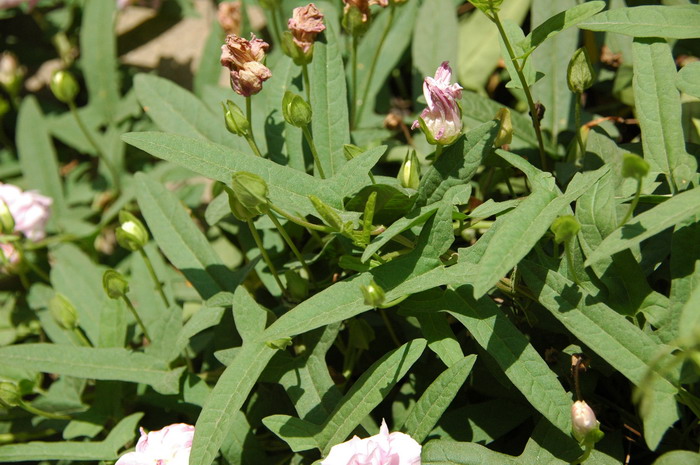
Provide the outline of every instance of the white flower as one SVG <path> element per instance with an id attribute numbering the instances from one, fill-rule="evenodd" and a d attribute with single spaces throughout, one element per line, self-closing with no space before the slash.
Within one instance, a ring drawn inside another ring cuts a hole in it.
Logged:
<path id="1" fill-rule="evenodd" d="M 14 220 L 15 226 L 15 231 L 20 232 L 30 240 L 35 242 L 45 238 L 45 228 L 51 214 L 50 207 L 53 200 L 34 191 L 23 191 L 16 186 L 9 184 L 0 184 L 0 200 L 4 201 L 8 208 Z"/>
<path id="2" fill-rule="evenodd" d="M 134 452 L 130 452 L 119 458 L 115 465 L 189 465 L 189 459 L 194 433 L 194 426 L 180 423 L 170 425 L 158 431 L 152 431 L 146 434 L 142 427 L 140 430 L 141 434 Z"/>

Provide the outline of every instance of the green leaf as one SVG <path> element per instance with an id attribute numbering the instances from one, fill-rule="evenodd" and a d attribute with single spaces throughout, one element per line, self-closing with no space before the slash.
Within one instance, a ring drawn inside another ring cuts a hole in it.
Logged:
<path id="1" fill-rule="evenodd" d="M 197 227 L 183 208 L 176 196 L 156 181 L 140 173 L 135 176 L 138 187 L 137 199 L 143 215 L 156 242 L 171 262 L 181 271 L 205 299 L 223 290 L 233 291 L 239 282 L 216 254 L 204 235 Z"/>
<path id="2" fill-rule="evenodd" d="M 115 380 L 147 384 L 163 394 L 175 394 L 179 392 L 179 379 L 185 367 L 169 370 L 166 363 L 153 357 L 119 348 L 92 348 L 40 343 L 9 346 L 0 348 L 0 356 L 5 364 L 9 366 L 28 368 L 39 371 L 82 378 L 104 380 Z"/>
<path id="3" fill-rule="evenodd" d="M 700 303 L 700 286 L 693 289 L 692 293 L 688 297 L 686 302 L 682 307 L 678 325 L 679 329 L 679 336 L 688 340 L 693 340 L 695 332 L 700 326 L 700 314 L 697 310 Z"/>
<path id="4" fill-rule="evenodd" d="M 491 13 L 498 13 L 503 2 L 503 0 L 469 0 L 469 2 L 488 16 L 491 17 Z"/>
<path id="5" fill-rule="evenodd" d="M 365 371 L 352 386 L 336 409 L 331 414 L 316 437 L 323 454 L 327 454 L 332 446 L 346 440 L 348 436 L 360 423 L 386 396 L 393 387 L 408 371 L 424 351 L 426 344 L 425 339 L 415 339 L 386 354 Z"/>
<path id="6" fill-rule="evenodd" d="M 54 146 L 50 137 L 46 121 L 34 96 L 30 95 L 22 100 L 17 119 L 16 140 L 20 164 L 28 188 L 36 189 L 43 195 L 50 196 L 53 200 L 52 208 L 56 221 L 66 210 L 63 190 L 59 174 L 59 169 Z"/>
<path id="7" fill-rule="evenodd" d="M 664 454 L 655 461 L 652 465 L 698 465 L 700 462 L 700 454 L 689 451 L 675 450 Z"/>
<path id="8" fill-rule="evenodd" d="M 465 357 L 460 346 L 444 315 L 437 314 L 431 311 L 424 312 L 415 312 L 415 315 L 419 322 L 423 336 L 427 339 L 429 348 L 436 353 L 446 366 L 450 367 L 457 363 Z M 430 308 L 430 304 L 426 303 L 425 309 Z"/>
<path id="9" fill-rule="evenodd" d="M 480 444 L 468 442 L 460 442 L 449 440 L 434 440 L 429 442 L 423 447 L 421 455 L 423 465 L 477 465 L 488 464 L 511 465 L 519 465 L 521 462 L 517 458 L 493 451 Z"/>
<path id="10" fill-rule="evenodd" d="M 531 51 L 539 46 L 546 40 L 584 21 L 604 9 L 605 5 L 605 1 L 590 1 L 579 5 L 571 6 L 567 5 L 566 9 L 550 17 L 533 29 L 531 33 L 519 44 L 521 48 L 527 52 Z M 533 11 L 537 11 L 538 4 L 536 1 L 533 7 Z M 561 9 L 562 5 L 557 5 L 557 9 Z"/>
<path id="11" fill-rule="evenodd" d="M 697 164 L 696 160 L 686 152 L 682 127 L 680 97 L 675 85 L 676 77 L 676 68 L 669 44 L 661 39 L 635 39 L 633 46 L 634 54 L 634 89 L 636 112 L 640 125 L 645 158 L 651 166 L 651 170 L 665 173 L 671 185 L 672 192 L 686 189 L 695 175 Z"/>
<path id="12" fill-rule="evenodd" d="M 435 379 L 420 398 L 411 411 L 400 429 L 407 432 L 417 442 L 422 443 L 429 434 L 466 380 L 476 360 L 476 355 L 469 355 L 447 369 Z"/>
<path id="13" fill-rule="evenodd" d="M 116 6 L 115 2 L 86 2 L 83 13 L 82 26 L 80 30 L 80 44 L 82 68 L 89 95 L 89 105 L 96 105 L 105 121 L 113 121 L 120 96 L 117 68 L 117 52 L 115 28 Z"/>
<path id="14" fill-rule="evenodd" d="M 231 147 L 240 152 L 252 155 L 252 151 L 244 139 L 228 132 L 224 124 L 223 113 L 215 114 L 200 100 L 192 94 L 171 81 L 157 76 L 140 74 L 134 78 L 134 86 L 138 100 L 145 112 L 162 131 L 189 137 L 206 140 Z"/>
<path id="15" fill-rule="evenodd" d="M 692 189 L 675 196 L 635 217 L 625 225 L 615 230 L 607 237 L 603 241 L 587 259 L 585 266 L 589 266 L 595 262 L 632 247 L 649 238 L 695 215 L 700 214 L 700 189 Z"/>
<path id="16" fill-rule="evenodd" d="M 684 66 L 678 73 L 676 84 L 677 87 L 680 91 L 700 99 L 700 61 L 692 62 Z"/>
<path id="17" fill-rule="evenodd" d="M 505 58 L 505 65 L 511 80 L 506 83 L 506 88 L 522 89 L 524 85 L 531 86 L 544 76 L 542 73 L 538 72 L 533 68 L 532 64 L 526 61 L 519 60 L 521 66 L 523 66 L 522 73 L 526 83 L 521 82 L 520 76 L 517 72 L 513 63 L 510 58 L 510 54 L 501 35 L 499 35 L 499 40 L 502 54 Z M 526 51 L 519 45 L 526 40 L 523 31 L 519 25 L 509 20 L 502 20 L 503 30 L 511 45 L 516 58 L 526 55 Z"/>
<path id="18" fill-rule="evenodd" d="M 350 143 L 349 124 L 346 84 L 342 58 L 339 47 L 337 34 L 329 23 L 324 34 L 317 39 L 314 45 L 314 58 L 309 68 L 310 79 L 314 84 L 311 88 L 311 103 L 313 114 L 312 123 L 313 139 L 319 155 L 321 164 L 326 174 L 330 176 L 337 173 L 346 162 L 343 152 L 343 145 Z"/>
<path id="19" fill-rule="evenodd" d="M 431 2 L 424 2 L 420 7 L 417 13 L 420 20 L 414 24 L 411 54 L 414 66 L 421 77 L 432 76 L 443 61 L 447 61 L 456 68 L 459 47 L 466 42 L 458 41 L 458 25 L 456 11 L 453 0 L 435 0 Z M 483 15 L 478 16 L 489 23 L 491 28 L 495 28 Z M 373 45 L 377 42 L 371 41 Z"/>
<path id="20" fill-rule="evenodd" d="M 242 286 L 237 287 L 233 296 L 232 304 L 236 328 L 245 342 L 254 340 L 257 337 L 264 331 L 266 324 L 268 315 L 266 311 L 258 305 L 248 291 Z"/>
<path id="21" fill-rule="evenodd" d="M 320 448 L 315 436 L 320 432 L 320 426 L 286 415 L 278 415 L 269 416 L 263 419 L 263 424 L 276 435 L 285 441 L 292 451 L 296 452 Z"/>
<path id="22" fill-rule="evenodd" d="M 105 440 L 100 442 L 71 441 L 53 442 L 34 441 L 22 444 L 13 444 L 0 446 L 0 459 L 3 463 L 12 462 L 38 461 L 47 460 L 84 461 L 115 461 L 118 457 L 118 450 L 127 442 L 133 439 L 136 427 L 143 414 L 139 412 L 122 419 L 112 430 Z"/>
<path id="23" fill-rule="evenodd" d="M 583 29 L 616 33 L 638 37 L 660 37 L 681 39 L 688 38 L 700 38 L 700 7 L 696 5 L 688 5 L 686 6 L 643 6 L 614 9 L 600 13 L 579 25 Z"/>

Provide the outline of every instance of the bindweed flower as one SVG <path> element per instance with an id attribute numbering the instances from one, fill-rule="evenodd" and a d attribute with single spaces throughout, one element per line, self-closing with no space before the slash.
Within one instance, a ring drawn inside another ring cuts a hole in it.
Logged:
<path id="1" fill-rule="evenodd" d="M 42 240 L 46 234 L 45 229 L 51 213 L 50 207 L 51 207 L 53 200 L 34 191 L 24 191 L 13 185 L 0 183 L 0 198 L 8 207 L 14 221 L 14 230 L 21 233 L 28 239 L 34 242 Z"/>
<path id="2" fill-rule="evenodd" d="M 248 97 L 261 91 L 263 82 L 271 77 L 271 72 L 263 63 L 269 44 L 251 34 L 251 39 L 247 40 L 234 34 L 226 36 L 226 42 L 222 47 L 221 64 L 230 70 L 230 80 L 233 90 L 244 97 Z"/>
<path id="3" fill-rule="evenodd" d="M 461 110 L 458 102 L 461 97 L 462 88 L 458 83 L 450 84 L 452 70 L 447 62 L 443 62 L 437 69 L 434 77 L 426 77 L 423 86 L 423 92 L 428 106 L 422 112 L 418 120 L 414 121 L 412 129 L 419 127 L 423 130 L 429 143 L 436 145 L 448 145 L 454 142 L 461 134 L 462 129 Z"/>
<path id="4" fill-rule="evenodd" d="M 313 46 L 316 36 L 326 28 L 323 22 L 324 15 L 320 12 L 314 4 L 311 3 L 303 7 L 294 8 L 292 18 L 288 20 L 288 27 L 292 34 L 294 43 L 305 55 L 309 53 Z"/>
<path id="5" fill-rule="evenodd" d="M 188 465 L 194 432 L 194 426 L 180 423 L 170 425 L 160 430 L 147 433 L 140 427 L 141 435 L 134 451 L 121 456 L 115 465 Z"/>
<path id="6" fill-rule="evenodd" d="M 223 2 L 218 5 L 217 18 L 220 25 L 226 34 L 239 34 L 241 29 L 242 11 L 242 6 L 241 1 L 238 0 L 234 1 L 227 1 Z"/>
<path id="7" fill-rule="evenodd" d="M 379 434 L 363 439 L 355 436 L 350 440 L 332 447 L 328 456 L 322 461 L 320 465 L 421 465 L 421 445 L 405 433 L 398 432 L 389 433 L 387 425 L 383 419 Z"/>
<path id="8" fill-rule="evenodd" d="M 585 401 L 575 401 L 571 408 L 572 422 L 572 432 L 574 437 L 578 440 L 580 444 L 589 443 L 593 444 L 602 438 L 603 434 L 600 430 L 600 423 L 596 418 L 595 414 Z"/>

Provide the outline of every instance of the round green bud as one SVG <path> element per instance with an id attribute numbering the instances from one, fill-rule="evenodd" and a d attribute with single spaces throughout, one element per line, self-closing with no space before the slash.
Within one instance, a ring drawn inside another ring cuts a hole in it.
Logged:
<path id="1" fill-rule="evenodd" d="M 414 189 L 418 188 L 420 181 L 420 164 L 415 151 L 408 152 L 399 171 L 398 180 L 403 187 Z"/>
<path id="2" fill-rule="evenodd" d="M 54 319 L 62 328 L 70 330 L 77 328 L 78 324 L 78 317 L 76 309 L 70 301 L 63 294 L 57 293 L 49 300 L 48 307 L 50 313 Z"/>
<path id="3" fill-rule="evenodd" d="M 56 98 L 63 103 L 69 103 L 73 102 L 80 89 L 78 83 L 74 77 L 70 72 L 63 70 L 57 70 L 52 75 L 50 82 L 50 88 Z"/>
<path id="4" fill-rule="evenodd" d="M 229 195 L 229 204 L 233 214 L 242 221 L 250 220 L 267 212 L 269 208 L 268 188 L 266 182 L 259 176 L 255 174 L 247 172 L 237 172 L 232 177 L 232 184 L 231 188 L 226 187 L 226 190 Z"/>
<path id="5" fill-rule="evenodd" d="M 283 98 L 282 107 L 282 111 L 285 121 L 293 126 L 301 128 L 307 126 L 311 121 L 312 113 L 311 106 L 300 96 L 289 91 L 286 91 Z"/>
<path id="6" fill-rule="evenodd" d="M 513 132 L 510 110 L 504 107 L 499 110 L 495 118 L 499 121 L 499 130 L 493 145 L 496 147 L 500 147 L 511 144 L 512 140 Z"/>
<path id="7" fill-rule="evenodd" d="M 630 153 L 625 153 L 623 156 L 621 173 L 624 178 L 632 178 L 640 180 L 648 175 L 650 167 L 649 163 L 640 156 Z"/>
<path id="8" fill-rule="evenodd" d="M 566 215 L 558 218 L 553 222 L 550 228 L 555 235 L 555 242 L 560 243 L 565 242 L 573 238 L 581 229 L 581 225 L 573 215 Z"/>
<path id="9" fill-rule="evenodd" d="M 244 137 L 248 134 L 250 127 L 249 121 L 248 120 L 241 109 L 235 103 L 228 99 L 225 105 L 222 102 L 222 106 L 224 113 L 225 125 L 228 131 L 236 135 Z"/>
<path id="10" fill-rule="evenodd" d="M 570 90 L 579 95 L 592 86 L 596 78 L 594 69 L 592 65 L 586 49 L 584 48 L 580 48 L 575 51 L 568 65 L 567 74 L 567 83 Z"/>
<path id="11" fill-rule="evenodd" d="M 374 307 L 378 307 L 382 305 L 385 301 L 385 294 L 383 289 L 372 279 L 368 285 L 364 285 L 360 287 L 364 297 L 364 304 Z"/>
<path id="12" fill-rule="evenodd" d="M 129 286 L 127 281 L 122 274 L 114 270 L 110 269 L 104 272 L 103 277 L 103 288 L 107 295 L 112 299 L 118 299 L 123 297 L 129 292 Z"/>
<path id="13" fill-rule="evenodd" d="M 4 381 L 0 383 L 0 404 L 9 407 L 16 407 L 22 403 L 22 398 L 20 390 L 16 383 L 9 382 Z"/>
<path id="14" fill-rule="evenodd" d="M 128 250 L 132 251 L 136 251 L 140 250 L 148 243 L 149 237 L 148 233 L 143 223 L 132 214 L 127 211 L 123 210 L 119 212 L 119 220 L 121 224 L 115 231 L 116 238 L 119 245 Z"/>
<path id="15" fill-rule="evenodd" d="M 7 204 L 0 198 L 0 234 L 13 234 L 15 225 L 14 219 L 11 213 Z"/>

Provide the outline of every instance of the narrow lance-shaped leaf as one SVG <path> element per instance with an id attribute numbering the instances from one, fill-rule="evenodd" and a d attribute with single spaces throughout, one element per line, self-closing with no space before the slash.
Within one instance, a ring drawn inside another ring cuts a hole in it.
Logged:
<path id="1" fill-rule="evenodd" d="M 546 40 L 563 31 L 584 21 L 602 10 L 605 6 L 605 1 L 590 1 L 567 9 L 549 18 L 538 26 L 519 44 L 527 54 L 536 48 Z"/>
<path id="2" fill-rule="evenodd" d="M 598 14 L 579 25 L 580 28 L 595 31 L 601 31 L 628 35 L 636 37 L 660 37 L 680 39 L 700 37 L 700 6 L 694 5 L 655 6 L 648 5 L 633 7 L 612 9 Z"/>

